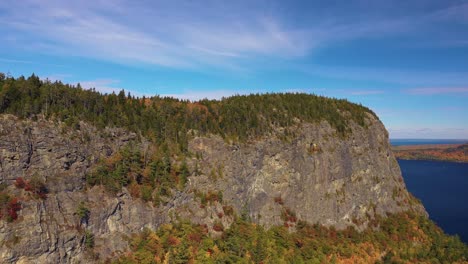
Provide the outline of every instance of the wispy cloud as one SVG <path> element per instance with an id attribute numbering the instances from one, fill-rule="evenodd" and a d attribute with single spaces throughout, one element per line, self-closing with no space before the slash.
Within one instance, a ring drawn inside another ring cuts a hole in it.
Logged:
<path id="1" fill-rule="evenodd" d="M 171 67 L 193 67 L 200 64 L 229 66 L 234 59 L 253 55 L 294 56 L 305 54 L 309 48 L 299 31 L 286 29 L 272 17 L 262 16 L 244 22 L 238 17 L 232 19 L 212 18 L 205 21 L 197 20 L 193 13 L 206 13 L 204 5 L 194 5 L 192 10 L 179 10 L 178 14 L 163 4 L 147 7 L 131 4 L 125 14 L 118 11 L 125 6 L 123 2 L 95 1 L 83 1 L 79 4 L 57 1 L 43 1 L 25 0 L 2 6 L 6 12 L 0 18 L 2 24 L 26 34 L 38 41 L 31 44 L 45 52 L 57 54 L 68 54 L 72 52 L 77 55 L 116 61 L 126 63 L 145 63 Z M 31 43 L 21 43 L 30 48 Z"/>
<path id="2" fill-rule="evenodd" d="M 309 89 L 308 92 L 326 96 L 341 98 L 359 97 L 362 98 L 366 97 L 368 98 L 385 94 L 386 92 L 385 90 L 379 89 L 367 89 L 345 88 L 339 88 L 341 89 L 333 88 L 318 88 L 314 89 Z"/>
<path id="3" fill-rule="evenodd" d="M 0 61 L 10 63 L 15 63 L 30 64 L 34 63 L 35 62 L 23 60 L 11 59 L 4 58 L 0 58 Z"/>
<path id="4" fill-rule="evenodd" d="M 77 2 L 51 0 L 47 1 L 29 0 L 18 1 L 7 0 L 0 2 L 0 21 L 5 28 L 10 30 L 7 35 L 23 48 L 34 49 L 53 54 L 71 54 L 129 64 L 143 63 L 167 67 L 186 68 L 197 68 L 201 65 L 211 67 L 224 67 L 233 69 L 250 68 L 253 59 L 261 57 L 270 57 L 290 59 L 309 55 L 314 49 L 345 40 L 360 38 L 370 38 L 421 30 L 421 26 L 451 19 L 466 20 L 466 5 L 452 6 L 422 15 L 413 15 L 392 17 L 388 16 L 381 19 L 370 18 L 368 14 L 360 14 L 360 20 L 355 17 L 338 16 L 326 17 L 313 9 L 300 15 L 309 20 L 306 24 L 292 23 L 281 10 L 281 2 L 234 2 L 230 3 L 211 1 L 201 2 L 173 1 L 169 3 L 156 1 L 144 2 L 127 1 L 85 0 Z M 457 37 L 452 41 L 460 41 Z"/>
<path id="5" fill-rule="evenodd" d="M 464 23 L 468 23 L 468 3 L 463 3 L 463 0 L 462 3 L 450 6 L 430 14 L 427 17 L 431 19 L 439 20 L 456 20 L 459 22 Z"/>
<path id="6" fill-rule="evenodd" d="M 144 96 L 142 95 L 149 96 L 154 96 L 154 94 L 146 94 L 133 90 L 124 88 L 120 85 L 121 81 L 117 79 L 112 79 L 106 78 L 91 80 L 77 81 L 73 81 L 73 75 L 69 74 L 59 73 L 45 76 L 38 76 L 43 80 L 47 80 L 51 82 L 55 82 L 57 81 L 65 83 L 69 83 L 77 86 L 78 84 L 84 89 L 94 89 L 99 92 L 105 94 L 117 93 L 121 91 L 121 90 L 125 90 L 126 93 L 130 92 L 131 95 L 139 97 Z"/>
<path id="7" fill-rule="evenodd" d="M 185 100 L 194 101 L 196 101 L 204 99 L 215 99 L 219 100 L 220 99 L 238 94 L 248 94 L 248 92 L 238 92 L 231 90 L 225 89 L 227 90 L 219 89 L 221 90 L 201 91 L 194 92 L 192 91 L 188 91 L 188 90 L 180 93 L 164 94 L 160 94 L 161 97 L 170 97 L 177 98 Z"/>
<path id="8" fill-rule="evenodd" d="M 49 66 L 64 67 L 64 65 L 57 64 L 53 64 L 40 62 L 28 60 L 13 59 L 5 58 L 0 58 L 0 62 L 4 62 L 8 64 L 27 64 L 40 65 Z"/>
<path id="9" fill-rule="evenodd" d="M 130 92 L 133 96 L 141 96 L 145 95 L 132 90 L 124 89 L 118 86 L 120 82 L 119 80 L 111 79 L 98 79 L 94 80 L 86 81 L 82 81 L 75 83 L 77 84 L 79 83 L 82 88 L 87 89 L 94 89 L 99 92 L 106 94 L 117 93 L 121 91 L 121 90 L 125 90 L 126 93 Z"/>
<path id="10" fill-rule="evenodd" d="M 468 72 L 445 72 L 425 70 L 410 70 L 402 69 L 380 68 L 376 68 L 353 66 L 326 66 L 314 64 L 310 65 L 299 65 L 295 68 L 303 72 L 311 75 L 348 80 L 361 81 L 374 81 L 392 83 L 396 84 L 415 85 L 421 86 L 422 85 L 465 85 L 468 78 Z"/>
<path id="11" fill-rule="evenodd" d="M 428 87 L 426 88 L 417 88 L 409 89 L 405 90 L 406 93 L 418 95 L 425 95 L 446 94 L 467 94 L 468 96 L 468 87 Z"/>
<path id="12" fill-rule="evenodd" d="M 389 128 L 388 130 L 390 134 L 390 138 L 407 138 L 430 139 L 439 138 L 446 139 L 468 139 L 468 128 L 456 127 L 433 128 L 425 127 L 420 127 L 410 128 L 406 127 L 404 128 Z"/>
<path id="13" fill-rule="evenodd" d="M 47 80 L 51 82 L 59 81 L 63 82 L 68 78 L 72 77 L 72 75 L 71 74 L 67 74 L 57 73 L 58 74 L 53 74 L 45 76 L 38 76 L 43 80 Z"/>
<path id="14" fill-rule="evenodd" d="M 421 133 L 430 132 L 433 130 L 430 128 L 420 128 L 413 130 L 417 133 Z"/>
<path id="15" fill-rule="evenodd" d="M 467 105 L 463 107 L 461 106 L 447 106 L 441 107 L 438 109 L 445 112 L 454 113 L 463 113 L 468 112 L 468 105 Z"/>
<path id="16" fill-rule="evenodd" d="M 386 92 L 383 90 L 368 90 L 362 89 L 364 90 L 349 90 L 348 92 L 352 95 L 372 95 L 383 94 Z"/>

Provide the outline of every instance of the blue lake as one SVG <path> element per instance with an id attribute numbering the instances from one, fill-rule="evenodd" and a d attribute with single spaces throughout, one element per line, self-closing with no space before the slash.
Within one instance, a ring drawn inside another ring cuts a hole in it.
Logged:
<path id="1" fill-rule="evenodd" d="M 468 139 L 390 139 L 390 141 L 391 145 L 395 146 L 406 145 L 417 145 L 436 144 L 457 144 L 468 143 Z"/>
<path id="2" fill-rule="evenodd" d="M 464 243 L 468 243 L 468 163 L 460 163 L 436 161 L 402 160 L 398 160 L 406 184 L 409 191 L 416 197 L 421 200 L 432 220 L 448 234 L 458 234 Z"/>

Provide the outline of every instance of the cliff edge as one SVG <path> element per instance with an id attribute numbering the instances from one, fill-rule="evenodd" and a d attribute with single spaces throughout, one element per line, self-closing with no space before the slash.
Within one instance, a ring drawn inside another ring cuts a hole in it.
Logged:
<path id="1" fill-rule="evenodd" d="M 388 134 L 383 125 L 375 116 L 368 114 L 364 126 L 349 122 L 350 133 L 343 137 L 326 121 L 312 123 L 298 122 L 288 128 L 292 134 L 279 127 L 267 135 L 247 142 L 229 142 L 217 135 L 201 135 L 192 131 L 188 144 L 189 157 L 186 162 L 191 172 L 184 187 L 172 190 L 172 194 L 164 203 L 154 204 L 133 196 L 127 187 L 114 194 L 105 191 L 104 187 L 87 185 L 86 177 L 101 160 L 110 157 L 123 147 L 131 143 L 143 151 L 151 144 L 138 134 L 117 128 L 100 130 L 84 122 L 79 122 L 79 127 L 72 128 L 58 121 L 22 119 L 9 115 L 2 115 L 0 119 L 0 180 L 10 197 L 18 197 L 21 207 L 14 221 L 0 220 L 0 262 L 5 263 L 67 263 L 90 262 L 112 258 L 128 249 L 127 237 L 146 228 L 157 229 L 161 224 L 182 219 L 206 225 L 214 236 L 219 235 L 215 227 L 220 214 L 224 215 L 220 223 L 227 228 L 233 221 L 235 213 L 265 226 L 286 225 L 292 232 L 299 220 L 339 228 L 353 226 L 360 230 L 365 229 L 375 216 L 411 210 L 426 215 L 423 206 L 413 200 L 406 189 L 397 163 L 390 149 Z M 42 199 L 23 188 L 18 188 L 17 180 L 20 176 L 26 183 L 38 178 L 46 187 L 46 198 Z M 207 194 L 215 194 L 223 197 L 206 203 Z M 92 233 L 93 253 L 86 250 Z M 86 204 L 85 214 L 79 212 L 81 204 Z"/>

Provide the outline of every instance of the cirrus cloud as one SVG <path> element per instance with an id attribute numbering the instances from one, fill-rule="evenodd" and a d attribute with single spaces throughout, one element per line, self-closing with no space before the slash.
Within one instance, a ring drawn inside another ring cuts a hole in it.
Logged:
<path id="1" fill-rule="evenodd" d="M 431 31 L 429 25 L 436 25 L 453 20 L 465 22 L 468 4 L 449 4 L 445 7 L 440 7 L 425 13 L 391 16 L 382 14 L 377 20 L 368 9 L 356 4 L 356 10 L 345 15 L 329 16 L 327 12 L 337 12 L 336 7 L 324 4 L 326 12 L 321 11 L 323 7 L 316 5 L 294 12 L 290 15 L 307 23 L 298 23 L 284 12 L 284 3 L 273 1 L 264 2 L 238 1 L 240 2 L 196 1 L 152 1 L 148 2 L 120 0 L 116 1 L 100 0 L 67 1 L 51 0 L 25 0 L 21 1 L 5 0 L 0 3 L 0 15 L 4 44 L 27 50 L 35 50 L 56 55 L 75 55 L 133 65 L 141 63 L 165 67 L 199 69 L 202 65 L 207 71 L 217 67 L 235 69 L 252 68 L 252 63 L 261 58 L 294 59 L 310 55 L 314 50 L 342 41 L 363 38 L 376 38 L 422 31 Z M 453 43 L 466 41 L 455 34 L 445 38 Z M 376 6 L 376 13 L 387 9 L 384 4 Z"/>
<path id="2" fill-rule="evenodd" d="M 446 94 L 467 94 L 468 96 L 468 87 L 427 87 L 425 88 L 419 88 L 407 89 L 406 92 L 410 94 L 419 95 L 425 95 Z"/>

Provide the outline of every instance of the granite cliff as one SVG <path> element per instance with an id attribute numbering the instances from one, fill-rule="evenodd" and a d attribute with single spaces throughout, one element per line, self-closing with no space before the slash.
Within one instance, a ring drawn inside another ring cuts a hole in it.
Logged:
<path id="1" fill-rule="evenodd" d="M 127 237 L 146 228 L 156 229 L 163 223 L 187 219 L 195 223 L 206 224 L 213 236 L 219 235 L 214 225 L 218 215 L 223 214 L 222 225 L 227 228 L 233 222 L 233 214 L 242 215 L 265 226 L 285 225 L 293 231 L 298 220 L 342 228 L 352 225 L 362 231 L 375 216 L 411 210 L 426 215 L 424 208 L 410 196 L 406 189 L 397 163 L 390 149 L 388 134 L 383 125 L 375 116 L 367 114 L 364 126 L 349 122 L 350 133 L 341 137 L 327 121 L 315 122 L 297 122 L 291 126 L 294 133 L 285 137 L 284 128 L 279 127 L 263 137 L 241 143 L 228 141 L 215 134 L 202 135 L 192 130 L 187 149 L 192 154 L 187 163 L 192 172 L 183 190 L 174 190 L 170 199 L 158 206 L 133 197 L 126 188 L 114 195 L 107 192 L 100 186 L 87 186 L 86 177 L 100 159 L 108 157 L 130 142 L 145 150 L 150 143 L 143 137 L 123 129 L 115 128 L 98 129 L 84 122 L 72 128 L 58 121 L 21 119 L 11 115 L 2 115 L 0 119 L 0 180 L 8 194 L 20 198 L 21 208 L 18 212 L 18 219 L 11 222 L 0 220 L 0 263 L 87 263 L 112 258 L 128 249 Z M 35 177 L 44 182 L 47 189 L 47 198 L 41 199 L 14 185 L 18 176 L 27 181 Z M 222 199 L 203 205 L 199 193 L 222 193 Z M 84 220 L 77 211 L 81 203 L 86 203 L 88 212 Z M 93 236 L 94 247 L 91 252 L 86 246 L 89 234 Z"/>

